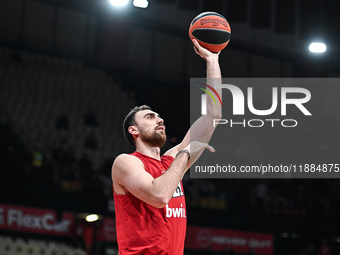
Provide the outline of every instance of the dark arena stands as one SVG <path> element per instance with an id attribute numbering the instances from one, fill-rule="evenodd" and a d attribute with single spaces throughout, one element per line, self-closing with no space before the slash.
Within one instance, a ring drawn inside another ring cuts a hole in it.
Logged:
<path id="1" fill-rule="evenodd" d="M 205 77 L 205 62 L 195 54 L 187 32 L 191 19 L 201 12 L 209 10 L 221 13 L 228 19 L 232 29 L 231 43 L 220 54 L 222 77 L 330 77 L 337 78 L 340 72 L 339 0 L 300 0 L 294 1 L 272 0 L 149 0 L 149 7 L 144 9 L 133 6 L 132 1 L 122 8 L 113 7 L 108 0 L 0 0 L 0 251 L 0 255 L 118 255 L 118 246 L 116 241 L 114 204 L 112 191 L 111 168 L 113 161 L 120 153 L 133 151 L 122 133 L 122 121 L 130 109 L 137 105 L 148 104 L 165 119 L 168 139 L 163 151 L 180 142 L 190 125 L 189 83 L 191 77 Z M 340 179 L 191 179 L 188 172 L 183 180 L 186 197 L 188 221 L 185 254 L 322 255 L 340 254 Z M 323 56 L 308 53 L 308 43 L 321 34 L 329 44 L 329 52 Z M 253 156 L 281 159 L 282 155 L 275 152 L 267 155 L 257 150 Z M 98 221 L 88 222 L 84 218 L 91 213 L 99 215 Z M 231 150 L 231 157 L 242 157 L 241 152 Z M 294 145 L 282 142 L 282 151 Z M 296 157 L 309 157 L 302 153 Z"/>

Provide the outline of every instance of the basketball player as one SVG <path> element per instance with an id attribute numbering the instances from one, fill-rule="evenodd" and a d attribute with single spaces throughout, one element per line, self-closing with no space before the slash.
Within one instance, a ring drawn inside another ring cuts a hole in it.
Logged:
<path id="1" fill-rule="evenodd" d="M 183 254 L 186 229 L 186 209 L 183 189 L 181 180 L 187 170 L 197 159 L 205 148 L 214 153 L 213 148 L 208 143 L 214 131 L 213 120 L 221 118 L 221 109 L 207 96 L 207 114 L 202 116 L 193 124 L 181 143 L 160 156 L 160 149 L 166 141 L 165 126 L 162 118 L 147 106 L 135 107 L 126 117 L 123 124 L 126 139 L 136 147 L 136 151 L 131 154 L 121 154 L 115 160 L 112 167 L 112 175 L 116 216 L 116 225 L 119 254 L 148 254 L 152 255 L 159 254 L 178 255 Z M 221 76 L 218 60 L 219 53 L 215 54 L 201 47 L 196 40 L 193 40 L 195 52 L 206 61 L 208 83 L 213 86 L 213 83 L 220 82 Z M 220 95 L 221 90 L 215 89 Z"/>

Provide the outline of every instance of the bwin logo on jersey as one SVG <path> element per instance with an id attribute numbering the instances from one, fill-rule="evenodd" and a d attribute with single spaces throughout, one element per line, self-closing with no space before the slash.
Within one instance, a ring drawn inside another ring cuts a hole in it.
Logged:
<path id="1" fill-rule="evenodd" d="M 175 191 L 172 197 L 174 198 L 179 197 L 184 195 L 181 185 L 181 182 L 179 182 L 178 186 Z"/>

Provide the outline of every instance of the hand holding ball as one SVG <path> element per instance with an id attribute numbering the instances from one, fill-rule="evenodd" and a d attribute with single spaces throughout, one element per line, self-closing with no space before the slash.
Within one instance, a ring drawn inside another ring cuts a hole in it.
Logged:
<path id="1" fill-rule="evenodd" d="M 231 34 L 231 30 L 230 26 L 225 17 L 215 12 L 204 12 L 195 17 L 191 23 L 189 29 L 189 36 L 191 40 L 196 39 L 201 46 L 205 48 L 214 53 L 216 53 L 222 50 L 226 47 L 229 42 Z"/>

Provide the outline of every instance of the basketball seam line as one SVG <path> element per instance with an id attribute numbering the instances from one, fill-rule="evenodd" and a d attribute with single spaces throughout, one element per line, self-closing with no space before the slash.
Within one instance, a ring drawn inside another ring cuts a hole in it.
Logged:
<path id="1" fill-rule="evenodd" d="M 213 28 L 196 28 L 192 30 L 192 32 L 196 30 L 211 30 L 209 29 L 216 30 L 226 32 L 230 34 L 231 32 L 221 29 Z"/>
<path id="2" fill-rule="evenodd" d="M 212 45 L 222 45 L 230 41 L 230 39 L 226 42 L 217 44 L 213 43 L 207 43 L 202 41 L 193 35 L 192 35 L 194 38 L 201 42 Z"/>

